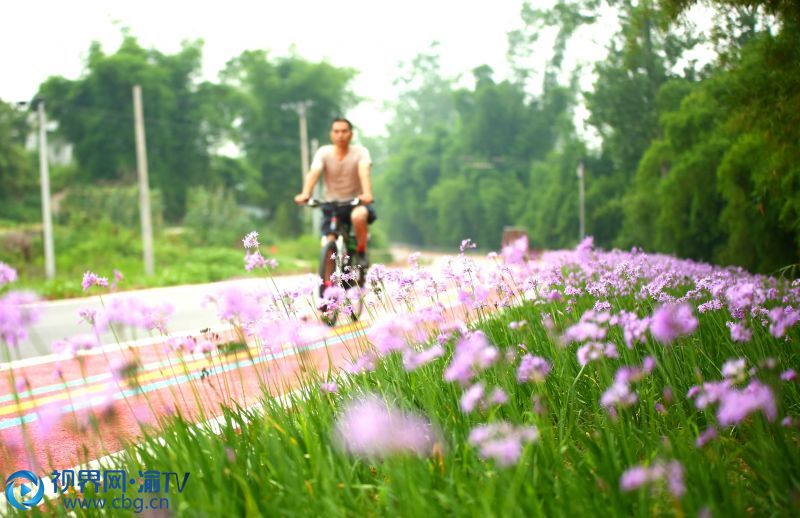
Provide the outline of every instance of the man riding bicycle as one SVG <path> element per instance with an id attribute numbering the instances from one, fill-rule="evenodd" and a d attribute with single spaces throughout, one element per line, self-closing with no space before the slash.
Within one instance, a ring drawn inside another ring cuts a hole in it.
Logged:
<path id="1" fill-rule="evenodd" d="M 331 223 L 335 210 L 338 221 L 347 224 L 352 223 L 356 238 L 356 251 L 355 264 L 365 270 L 368 265 L 366 255 L 368 231 L 368 225 L 378 218 L 372 205 L 373 200 L 371 180 L 371 158 L 368 150 L 362 146 L 349 144 L 353 136 L 352 124 L 346 118 L 337 118 L 332 121 L 330 133 L 332 144 L 320 147 L 316 153 L 305 179 L 302 192 L 295 196 L 294 201 L 300 205 L 307 203 L 322 172 L 323 176 L 324 195 L 327 200 L 343 202 L 358 198 L 361 203 L 355 207 L 343 207 L 335 209 L 326 209 L 323 213 L 322 234 L 327 236 L 329 241 L 336 240 L 336 234 L 332 232 Z"/>

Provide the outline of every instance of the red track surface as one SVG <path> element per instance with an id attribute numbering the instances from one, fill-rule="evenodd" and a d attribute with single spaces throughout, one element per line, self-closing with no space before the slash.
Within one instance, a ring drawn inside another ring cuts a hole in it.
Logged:
<path id="1" fill-rule="evenodd" d="M 299 386 L 299 379 L 304 370 L 324 373 L 337 370 L 367 347 L 364 335 L 364 324 L 359 323 L 335 328 L 333 337 L 298 353 L 291 351 L 281 358 L 261 357 L 257 348 L 251 346 L 249 354 L 243 349 L 236 353 L 180 356 L 166 350 L 164 343 L 99 354 L 88 354 L 82 360 L 56 361 L 13 369 L 12 373 L 21 394 L 19 401 L 9 400 L 7 395 L 15 392 L 8 371 L 0 375 L 0 398 L 0 425 L 0 454 L 0 479 L 19 469 L 29 469 L 44 475 L 55 469 L 68 469 L 117 451 L 141 438 L 143 430 L 157 425 L 157 417 L 178 413 L 194 421 L 200 422 L 219 416 L 222 406 L 239 405 L 245 407 L 257 404 L 265 391 L 272 395 L 284 394 Z M 119 398 L 119 394 L 133 387 L 128 381 L 117 382 L 109 376 L 111 364 L 138 361 L 137 381 L 147 392 Z M 219 344 L 230 342 L 235 336 L 231 333 L 214 339 Z M 229 370 L 199 377 L 203 369 Z M 36 419 L 24 426 L 17 423 L 22 416 Z M 460 318 L 464 312 L 463 308 L 453 308 Z M 30 389 L 45 391 L 31 396 Z M 70 404 L 86 407 L 71 410 Z M 74 383 L 67 390 L 62 383 Z"/>
<path id="2" fill-rule="evenodd" d="M 124 441 L 134 441 L 142 435 L 142 427 L 156 426 L 156 417 L 178 413 L 192 420 L 203 421 L 219 415 L 221 406 L 235 404 L 246 406 L 256 404 L 265 391 L 275 396 L 297 387 L 303 364 L 309 369 L 324 373 L 330 367 L 336 370 L 357 353 L 357 336 L 344 341 L 336 337 L 329 345 L 275 359 L 260 358 L 261 362 L 254 364 L 246 352 L 206 357 L 186 356 L 180 361 L 160 344 L 106 354 L 85 356 L 81 366 L 76 359 L 61 364 L 62 380 L 69 382 L 107 373 L 112 362 L 137 360 L 143 365 L 151 364 L 151 369 L 139 369 L 138 382 L 149 389 L 147 393 L 111 400 L 111 396 L 131 387 L 129 383 L 105 379 L 66 389 L 62 387 L 47 393 L 0 404 L 0 422 L 37 412 L 37 408 L 49 408 L 39 414 L 46 417 L 24 425 L 17 425 L 0 431 L 0 443 L 6 446 L 0 450 L 0 478 L 18 469 L 31 469 L 42 474 L 54 469 L 66 469 L 122 449 Z M 54 373 L 55 362 L 15 370 L 13 374 L 18 383 L 24 379 L 26 388 L 48 387 L 61 381 Z M 95 407 L 68 411 L 55 420 L 47 417 L 69 406 L 71 401 L 77 405 L 95 403 Z M 221 370 L 223 365 L 232 369 L 196 379 L 186 379 L 186 373 L 200 374 L 204 368 Z M 1 385 L 0 394 L 14 393 L 7 375 Z M 336 329 L 337 334 L 355 330 L 355 326 Z M 173 363 L 153 368 L 152 364 L 169 362 Z M 250 349 L 253 355 L 258 356 L 258 350 Z M 97 419 L 90 425 L 92 415 Z"/>

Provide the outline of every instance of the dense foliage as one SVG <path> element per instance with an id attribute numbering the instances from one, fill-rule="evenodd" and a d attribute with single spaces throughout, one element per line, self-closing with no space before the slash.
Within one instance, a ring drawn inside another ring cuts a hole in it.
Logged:
<path id="1" fill-rule="evenodd" d="M 523 5 L 520 28 L 509 33 L 510 78 L 500 80 L 486 64 L 457 79 L 442 74 L 436 44 L 403 67 L 396 82 L 400 87 L 387 137 L 362 136 L 374 151 L 379 224 L 392 240 L 425 246 L 452 246 L 468 235 L 485 248 L 498 247 L 504 226 L 525 226 L 536 249 L 570 246 L 579 239 L 578 164 L 585 165 L 586 231 L 603 247 L 642 248 L 772 273 L 798 262 L 800 239 L 800 67 L 800 27 L 794 2 L 774 0 L 715 0 L 698 12 L 695 0 L 557 0 L 549 7 Z M 199 80 L 203 42 L 188 42 L 176 55 L 143 48 L 129 34 L 113 54 L 91 45 L 83 75 L 76 79 L 52 77 L 43 84 L 37 97 L 45 100 L 50 118 L 59 124 L 52 139 L 73 146 L 74 163 L 53 168 L 53 189 L 59 196 L 84 185 L 136 185 L 131 85 L 143 85 L 151 185 L 160 192 L 166 224 L 179 223 L 194 209 L 186 205 L 192 188 L 225 195 L 259 212 L 270 234 L 296 235 L 301 229 L 302 213 L 290 201 L 300 184 L 298 118 L 290 104 L 309 99 L 308 125 L 311 138 L 326 144 L 328 120 L 358 102 L 349 85 L 356 71 L 307 61 L 295 55 L 275 57 L 262 50 L 248 50 L 230 60 L 217 82 Z M 35 127 L 19 107 L 0 104 L 0 220 L 35 221 L 39 215 L 35 159 L 23 142 Z M 580 90 L 581 69 L 568 69 L 566 55 L 583 41 L 585 29 L 602 24 L 613 32 L 604 59 L 592 65 L 594 83 L 589 92 Z M 574 112 L 584 105 L 595 140 L 576 131 Z M 713 17 L 712 30 L 701 34 L 692 23 L 692 16 Z M 544 71 L 534 70 L 532 56 L 550 55 Z M 712 57 L 698 64 L 699 47 Z M 555 31 L 552 49 L 543 39 Z"/>
<path id="2" fill-rule="evenodd" d="M 769 271 L 798 262 L 798 166 L 800 155 L 800 68 L 800 32 L 790 2 L 715 2 L 713 31 L 705 36 L 694 30 L 686 11 L 694 2 L 559 0 L 550 11 L 526 5 L 522 13 L 524 27 L 510 34 L 510 57 L 518 77 L 495 85 L 486 67 L 475 70 L 474 87 L 457 89 L 437 70 L 435 54 L 416 61 L 411 74 L 417 76 L 396 106 L 397 116 L 387 147 L 393 149 L 379 186 L 392 194 L 393 205 L 386 210 L 392 237 L 422 245 L 453 244 L 468 234 L 483 246 L 497 247 L 503 225 L 525 225 L 535 247 L 550 248 L 568 245 L 578 240 L 578 162 L 584 162 L 586 173 L 586 231 L 604 246 L 636 247 Z M 597 23 L 610 6 L 617 15 L 618 25 L 605 60 L 594 65 L 595 81 L 592 91 L 583 92 L 591 125 L 602 138 L 600 149 L 592 152 L 575 133 L 571 112 L 580 95 L 575 86 L 554 84 L 570 40 L 577 46 L 580 27 Z M 526 58 L 543 48 L 539 38 L 550 27 L 558 30 L 552 59 L 535 95 L 529 94 L 533 79 L 525 68 Z M 701 67 L 686 53 L 702 44 L 716 57 Z"/>

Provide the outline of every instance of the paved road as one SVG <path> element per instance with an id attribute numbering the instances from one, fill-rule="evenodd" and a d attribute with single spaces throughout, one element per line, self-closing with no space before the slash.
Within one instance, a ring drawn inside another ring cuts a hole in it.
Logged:
<path id="1" fill-rule="evenodd" d="M 214 304 L 203 304 L 206 297 L 229 285 L 239 285 L 243 287 L 252 287 L 260 283 L 269 283 L 264 279 L 243 279 L 213 283 L 129 291 L 103 295 L 102 299 L 98 296 L 43 302 L 35 305 L 40 313 L 38 322 L 29 329 L 29 338 L 19 346 L 19 359 L 52 354 L 51 344 L 55 340 L 67 338 L 90 332 L 90 327 L 84 322 L 80 322 L 79 311 L 85 309 L 101 310 L 103 305 L 111 305 L 114 299 L 136 298 L 148 304 L 168 302 L 175 309 L 167 324 L 171 335 L 178 335 L 218 325 L 220 324 Z M 299 275 L 274 277 L 275 281 L 280 290 L 297 282 L 303 276 Z M 103 345 L 116 343 L 115 337 L 108 331 L 101 337 Z M 123 341 L 147 338 L 147 335 L 119 337 Z"/>
<path id="2" fill-rule="evenodd" d="M 118 348 L 112 351 L 89 350 L 80 360 L 63 361 L 52 355 L 18 362 L 10 369 L 0 364 L 0 375 L 10 371 L 10 376 L 0 376 L 0 446 L 0 481 L 12 470 L 27 469 L 43 474 L 113 453 L 124 446 L 123 441 L 138 441 L 144 428 L 158 424 L 158 417 L 178 413 L 192 421 L 216 420 L 220 405 L 239 405 L 247 407 L 261 402 L 266 390 L 274 397 L 296 388 L 313 371 L 326 375 L 339 369 L 347 362 L 363 354 L 364 334 L 371 324 L 366 314 L 358 323 L 345 322 L 330 331 L 326 337 L 309 343 L 286 344 L 279 350 L 264 351 L 256 340 L 245 350 L 165 353 L 163 340 L 133 348 Z M 134 294 L 149 301 L 169 300 L 176 308 L 170 329 L 173 333 L 207 326 L 218 319 L 211 308 L 201 308 L 200 302 L 207 294 L 227 285 L 241 283 L 252 284 L 253 279 L 212 284 L 143 290 Z M 62 335 L 69 329 L 81 330 L 76 314 L 79 309 L 100 303 L 98 297 L 86 299 L 42 303 L 43 318 L 36 329 L 37 335 Z M 465 309 L 460 304 L 457 289 L 440 292 L 439 302 L 446 308 L 445 318 L 462 319 Z M 114 374 L 114 365 L 138 365 L 134 381 Z M 287 276 L 274 279 L 280 288 L 296 283 L 301 276 Z M 220 345 L 235 338 L 229 330 L 214 340 Z M 430 301 L 426 299 L 411 302 L 418 309 L 429 307 Z M 438 258 L 434 258 L 432 269 L 438 269 Z M 132 296 L 129 292 L 113 296 Z M 88 424 L 97 422 L 96 429 Z"/>
<path id="3" fill-rule="evenodd" d="M 53 354 L 51 344 L 56 340 L 63 339 L 90 332 L 90 327 L 84 322 L 80 322 L 79 311 L 86 309 L 100 310 L 103 304 L 110 305 L 115 298 L 136 298 L 147 304 L 167 302 L 173 306 L 174 312 L 169 319 L 168 328 L 171 336 L 197 332 L 202 329 L 221 325 L 214 304 L 206 305 L 202 304 L 206 297 L 230 285 L 239 285 L 243 287 L 255 287 L 260 283 L 265 283 L 266 288 L 273 290 L 271 282 L 266 279 L 242 279 L 237 280 L 202 284 L 139 290 L 103 295 L 102 302 L 99 296 L 43 302 L 35 305 L 40 311 L 40 317 L 37 323 L 29 329 L 29 339 L 22 343 L 14 359 L 22 359 Z M 273 277 L 278 289 L 284 289 L 296 284 L 305 275 L 288 275 Z M 405 264 L 412 250 L 398 247 L 391 250 L 398 264 Z M 444 260 L 447 256 L 440 254 L 425 253 L 422 262 L 430 264 Z M 109 332 L 101 336 L 103 345 L 115 344 L 117 339 Z M 119 339 L 124 342 L 132 340 L 149 338 L 144 333 L 137 336 L 124 336 Z"/>

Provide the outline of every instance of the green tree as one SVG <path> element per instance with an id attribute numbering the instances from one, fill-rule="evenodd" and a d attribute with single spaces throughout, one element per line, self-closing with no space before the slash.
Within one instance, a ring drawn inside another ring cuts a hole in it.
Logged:
<path id="1" fill-rule="evenodd" d="M 17 108 L 0 100 L 0 204 L 6 207 L 27 193 L 38 184 L 30 155 L 25 150 L 25 140 L 30 131 L 27 119 L 28 112 Z M 9 217 L 14 216 L 1 211 L 0 217 Z"/>
<path id="2" fill-rule="evenodd" d="M 181 51 L 172 55 L 142 48 L 134 37 L 126 35 L 117 52 L 107 55 L 96 42 L 91 46 L 84 75 L 75 81 L 53 76 L 40 87 L 40 95 L 46 99 L 50 118 L 58 121 L 60 134 L 74 145 L 74 153 L 84 181 L 133 183 L 136 177 L 135 144 L 133 125 L 132 87 L 137 84 L 142 85 L 145 125 L 151 186 L 163 192 L 167 218 L 174 221 L 182 217 L 185 210 L 185 195 L 188 187 L 203 182 L 209 175 L 209 153 L 204 116 L 205 107 L 197 93 L 196 77 L 200 72 L 202 41 L 185 43 Z"/>
<path id="3" fill-rule="evenodd" d="M 288 104 L 308 100 L 313 102 L 307 113 L 309 138 L 317 138 L 321 144 L 327 143 L 330 123 L 333 117 L 342 115 L 356 100 L 348 88 L 355 72 L 350 69 L 337 68 L 327 62 L 313 63 L 294 55 L 271 61 L 265 51 L 246 51 L 229 62 L 221 76 L 223 84 L 240 91 L 236 116 L 239 122 L 239 141 L 251 166 L 259 172 L 261 184 L 265 192 L 264 206 L 270 213 L 272 228 L 276 233 L 295 234 L 300 231 L 301 213 L 291 200 L 302 185 L 298 120 L 297 112 L 287 108 Z"/>
<path id="4" fill-rule="evenodd" d="M 443 75 L 438 54 L 438 42 L 433 42 L 428 51 L 417 55 L 410 63 L 403 65 L 400 77 L 393 84 L 401 89 L 396 101 L 389 103 L 388 107 L 395 113 L 388 127 L 390 152 L 396 152 L 407 139 L 433 132 L 440 128 L 449 128 L 455 123 L 457 114 L 455 108 L 453 79 Z"/>

